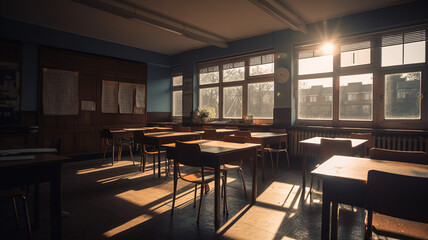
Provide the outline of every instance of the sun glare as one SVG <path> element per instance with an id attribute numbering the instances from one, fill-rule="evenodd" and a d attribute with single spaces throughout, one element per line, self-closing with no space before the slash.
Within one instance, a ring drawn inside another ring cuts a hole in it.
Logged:
<path id="1" fill-rule="evenodd" d="M 324 54 L 328 55 L 333 54 L 334 50 L 334 45 L 331 43 L 326 43 L 322 46 L 322 50 Z"/>

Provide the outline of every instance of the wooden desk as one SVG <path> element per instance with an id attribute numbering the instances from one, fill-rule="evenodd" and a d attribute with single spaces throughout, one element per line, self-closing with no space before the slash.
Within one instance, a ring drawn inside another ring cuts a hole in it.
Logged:
<path id="1" fill-rule="evenodd" d="M 313 137 L 299 142 L 303 147 L 302 171 L 302 194 L 303 200 L 305 195 L 306 181 L 307 161 L 307 157 L 308 153 L 311 154 L 318 155 L 319 153 L 320 148 L 321 144 L 321 139 L 326 137 Z M 364 148 L 364 144 L 368 141 L 364 139 L 341 138 L 326 138 L 328 139 L 347 140 L 351 140 L 353 150 L 355 155 L 363 153 L 365 149 Z"/>
<path id="2" fill-rule="evenodd" d="M 61 156 L 47 153 L 44 153 L 35 155 L 34 159 L 20 160 L 14 160 L 0 161 L 0 189 L 18 187 L 33 184 L 38 184 L 44 182 L 50 182 L 51 218 L 51 239 L 61 239 L 61 170 L 61 162 L 69 158 Z M 35 215 L 36 226 L 39 218 L 38 209 L 35 209 Z M 24 159 L 28 158 L 28 155 L 24 155 Z"/>
<path id="3" fill-rule="evenodd" d="M 251 136 L 252 137 L 251 142 L 260 144 L 261 146 L 262 167 L 262 179 L 264 182 L 264 175 L 265 155 L 265 148 L 270 145 L 273 144 L 280 144 L 287 135 L 287 133 L 283 133 L 263 132 L 253 132 L 252 131 Z"/>
<path id="4" fill-rule="evenodd" d="M 169 127 L 142 127 L 140 128 L 125 128 L 121 130 L 126 131 L 137 131 L 154 132 L 161 132 L 170 131 L 173 129 Z"/>
<path id="5" fill-rule="evenodd" d="M 257 150 L 260 146 L 259 144 L 245 143 L 237 143 L 209 140 L 198 140 L 194 141 L 189 141 L 189 143 L 199 143 L 201 147 L 203 162 L 204 166 L 215 168 L 215 203 L 214 208 L 215 220 L 215 228 L 220 227 L 220 166 L 229 163 L 234 162 L 239 159 L 253 159 L 253 171 L 252 200 L 252 204 L 256 203 L 257 191 Z M 162 145 L 166 147 L 168 156 L 174 158 L 174 153 L 175 143 Z M 176 163 L 174 160 L 174 171 L 176 171 Z"/>
<path id="6" fill-rule="evenodd" d="M 42 153 L 57 153 L 57 149 L 55 148 L 25 148 L 21 149 L 19 148 L 17 149 L 10 149 L 0 150 L 0 155 L 4 156 L 9 155 L 18 155 Z"/>
<path id="7" fill-rule="evenodd" d="M 218 138 L 219 140 L 223 139 L 225 135 L 229 135 L 233 134 L 239 130 L 237 129 L 226 129 L 223 128 L 219 129 L 215 129 L 217 133 Z M 201 136 L 203 135 L 205 131 L 203 130 L 201 131 L 194 131 L 192 132 L 196 132 L 200 134 L 201 134 Z"/>
<path id="8" fill-rule="evenodd" d="M 158 148 L 158 176 L 161 177 L 160 154 L 162 144 L 171 143 L 175 142 L 176 140 L 185 141 L 193 140 L 202 138 L 200 134 L 196 132 L 154 132 L 152 133 L 145 133 L 143 138 L 144 144 L 149 145 L 157 146 Z"/>
<path id="9" fill-rule="evenodd" d="M 337 239 L 338 219 L 338 203 L 342 203 L 366 208 L 365 200 L 368 170 L 377 170 L 397 174 L 420 177 L 424 177 L 428 178 L 428 166 L 424 165 L 407 163 L 392 161 L 375 160 L 366 158 L 341 156 L 336 155 L 331 158 L 312 171 L 312 174 L 316 175 L 323 179 L 322 231 L 321 235 L 322 239 Z M 330 202 L 332 206 L 330 208 Z"/>

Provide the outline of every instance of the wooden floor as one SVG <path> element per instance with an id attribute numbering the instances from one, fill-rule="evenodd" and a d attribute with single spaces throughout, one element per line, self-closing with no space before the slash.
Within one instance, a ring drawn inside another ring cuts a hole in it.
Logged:
<path id="1" fill-rule="evenodd" d="M 257 203 L 251 207 L 244 196 L 241 180 L 236 172 L 228 173 L 228 189 L 229 216 L 222 215 L 220 230 L 214 231 L 214 201 L 213 184 L 210 192 L 204 196 L 203 208 L 199 227 L 196 222 L 198 208 L 193 208 L 194 186 L 179 180 L 179 189 L 174 217 L 171 217 L 172 194 L 173 184 L 172 177 L 157 178 L 153 174 L 151 160 L 144 173 L 139 172 L 139 166 L 134 166 L 126 155 L 120 163 L 102 165 L 99 159 L 82 161 L 63 164 L 63 209 L 69 211 L 70 215 L 63 220 L 63 239 L 212 239 L 216 238 L 231 239 L 278 239 L 282 240 L 295 239 L 319 239 L 321 232 L 321 192 L 316 192 L 312 203 L 307 199 L 300 199 L 301 172 L 298 168 L 289 170 L 282 164 L 274 177 L 270 168 L 267 168 L 265 183 L 260 176 Z M 342 206 L 340 212 L 339 239 L 363 239 L 364 223 L 364 213 L 362 209 L 353 210 L 348 206 Z M 2 201 L 1 207 L 0 228 L 1 239 L 26 239 L 25 228 L 21 222 L 20 229 L 16 229 L 11 203 Z M 49 184 L 41 184 L 41 227 L 33 232 L 34 239 L 49 239 Z M 251 196 L 251 171 L 248 165 L 244 165 L 247 188 L 247 196 Z M 30 210 L 32 210 L 31 198 L 30 194 Z"/>

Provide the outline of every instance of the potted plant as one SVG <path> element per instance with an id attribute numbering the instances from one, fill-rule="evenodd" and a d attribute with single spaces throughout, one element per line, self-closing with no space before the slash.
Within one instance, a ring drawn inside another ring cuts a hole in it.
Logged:
<path id="1" fill-rule="evenodd" d="M 216 116 L 215 109 L 211 107 L 201 107 L 203 108 L 198 108 L 199 113 L 198 114 L 198 115 L 201 119 L 203 123 L 207 122 L 207 120 L 208 120 L 215 117 Z"/>

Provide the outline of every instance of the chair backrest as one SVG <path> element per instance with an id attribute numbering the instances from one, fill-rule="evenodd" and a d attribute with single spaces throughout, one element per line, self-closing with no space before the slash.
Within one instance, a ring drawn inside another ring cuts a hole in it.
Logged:
<path id="1" fill-rule="evenodd" d="M 208 125 L 204 125 L 203 127 L 202 125 L 203 130 L 212 129 L 213 129 L 213 127 Z"/>
<path id="2" fill-rule="evenodd" d="M 402 151 L 385 149 L 377 148 L 372 148 L 369 153 L 370 157 L 370 158 L 374 159 L 383 160 L 397 161 L 404 162 L 422 164 L 428 164 L 428 155 L 426 152 L 420 151 Z"/>
<path id="3" fill-rule="evenodd" d="M 365 143 L 365 147 L 367 151 L 374 147 L 374 139 L 371 133 L 357 133 L 353 132 L 355 133 L 351 133 L 350 137 L 356 139 L 365 139 L 368 141 Z"/>
<path id="4" fill-rule="evenodd" d="M 248 142 L 248 140 L 246 136 L 238 136 L 226 135 L 223 137 L 223 141 L 230 142 L 240 143 L 244 143 Z"/>
<path id="5" fill-rule="evenodd" d="M 200 131 L 204 130 L 203 127 L 199 126 L 191 126 L 191 131 Z"/>
<path id="6" fill-rule="evenodd" d="M 144 135 L 144 131 L 133 131 L 133 134 L 135 143 L 139 143 L 142 144 L 143 142 Z M 149 131 L 150 133 L 150 130 Z"/>
<path id="7" fill-rule="evenodd" d="M 200 145 L 197 143 L 185 143 L 178 141 L 176 141 L 175 154 L 175 160 L 184 165 L 196 167 L 201 167 L 202 165 L 201 163 L 202 157 Z"/>
<path id="8" fill-rule="evenodd" d="M 278 129 L 272 128 L 271 127 L 270 132 L 275 133 L 287 133 L 286 129 Z"/>
<path id="9" fill-rule="evenodd" d="M 320 155 L 324 158 L 328 159 L 334 155 L 340 155 L 351 156 L 352 154 L 352 144 L 351 140 L 326 139 L 322 138 L 321 141 L 320 151 Z"/>
<path id="10" fill-rule="evenodd" d="M 238 131 L 233 135 L 238 136 L 243 136 L 247 138 L 247 141 L 251 141 L 252 137 L 251 136 L 251 132 L 249 131 Z"/>
<path id="11" fill-rule="evenodd" d="M 238 129 L 238 127 L 236 126 L 225 126 L 225 129 Z"/>
<path id="12" fill-rule="evenodd" d="M 172 131 L 180 132 L 181 128 L 181 126 L 175 125 L 173 126 L 172 127 Z"/>
<path id="13" fill-rule="evenodd" d="M 428 223 L 428 178 L 407 176 L 372 170 L 368 172 L 367 191 L 368 210 L 393 217 L 415 221 Z"/>
<path id="14" fill-rule="evenodd" d="M 57 136 L 53 136 L 50 143 L 49 147 L 51 148 L 55 148 L 57 150 L 57 154 L 60 154 L 61 152 L 61 137 Z"/>
<path id="15" fill-rule="evenodd" d="M 106 139 L 111 139 L 113 138 L 113 134 L 111 133 L 110 129 L 103 129 L 101 130 L 100 131 L 100 137 Z"/>
<path id="16" fill-rule="evenodd" d="M 216 130 L 214 129 L 205 129 L 202 137 L 203 139 L 214 140 L 218 140 L 218 135 Z"/>
<path id="17" fill-rule="evenodd" d="M 180 129 L 180 132 L 191 132 L 191 128 L 189 127 L 183 127 L 183 125 Z"/>

